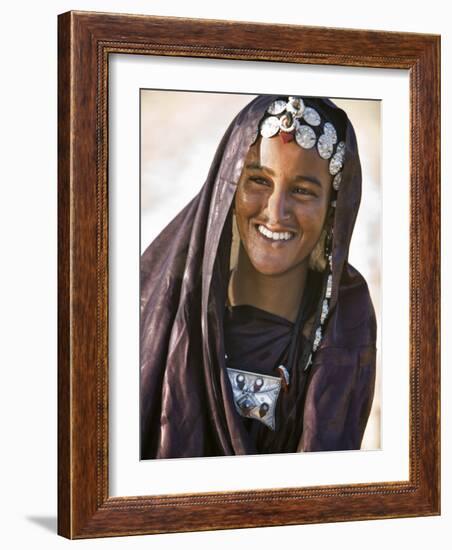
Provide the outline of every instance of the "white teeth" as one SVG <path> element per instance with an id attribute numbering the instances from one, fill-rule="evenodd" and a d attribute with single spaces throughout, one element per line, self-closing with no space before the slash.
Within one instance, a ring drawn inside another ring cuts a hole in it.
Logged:
<path id="1" fill-rule="evenodd" d="M 259 225 L 258 227 L 258 231 L 265 236 L 273 240 L 290 240 L 293 236 L 293 234 L 289 232 L 273 232 L 269 230 L 264 226 L 263 225 Z"/>

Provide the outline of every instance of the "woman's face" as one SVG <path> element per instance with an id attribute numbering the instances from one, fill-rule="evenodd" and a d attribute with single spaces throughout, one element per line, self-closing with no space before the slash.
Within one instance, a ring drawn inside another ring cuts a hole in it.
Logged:
<path id="1" fill-rule="evenodd" d="M 329 175 L 328 161 L 321 158 L 315 148 L 307 150 L 302 148 L 294 141 L 284 143 L 278 135 L 271 138 L 261 138 L 249 150 L 238 186 L 234 202 L 237 224 L 241 240 L 251 262 L 256 270 L 267 275 L 283 274 L 309 261 L 309 256 L 319 240 L 328 209 L 332 177 Z"/>

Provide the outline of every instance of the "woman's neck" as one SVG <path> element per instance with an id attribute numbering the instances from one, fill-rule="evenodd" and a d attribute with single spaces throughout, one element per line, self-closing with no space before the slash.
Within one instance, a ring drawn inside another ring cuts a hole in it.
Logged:
<path id="1" fill-rule="evenodd" d="M 239 305 L 251 305 L 295 322 L 305 286 L 308 268 L 307 261 L 282 275 L 266 275 L 257 271 L 251 263 L 247 254 L 242 245 L 240 244 L 237 267 L 233 272 L 229 283 L 228 294 L 229 301 L 232 306 Z"/>

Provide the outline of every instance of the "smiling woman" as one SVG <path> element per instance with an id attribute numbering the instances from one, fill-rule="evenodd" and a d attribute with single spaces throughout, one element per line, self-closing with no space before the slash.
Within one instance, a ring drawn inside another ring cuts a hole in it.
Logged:
<path id="1" fill-rule="evenodd" d="M 374 311 L 365 280 L 348 262 L 348 250 L 361 196 L 361 170 L 354 130 L 345 112 L 326 99 L 278 96 L 259 96 L 246 106 L 231 123 L 218 148 L 207 179 L 200 192 L 143 252 L 141 264 L 141 458 L 162 458 L 359 449 L 373 399 L 375 377 L 376 323 Z"/>

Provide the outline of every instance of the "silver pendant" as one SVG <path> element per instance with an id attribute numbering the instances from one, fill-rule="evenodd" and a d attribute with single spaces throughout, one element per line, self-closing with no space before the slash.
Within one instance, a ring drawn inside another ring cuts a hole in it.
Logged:
<path id="1" fill-rule="evenodd" d="M 258 420 L 274 431 L 275 429 L 275 414 L 276 404 L 281 388 L 281 378 L 277 377 L 230 368 L 226 368 L 232 387 L 235 407 L 241 416 Z"/>

